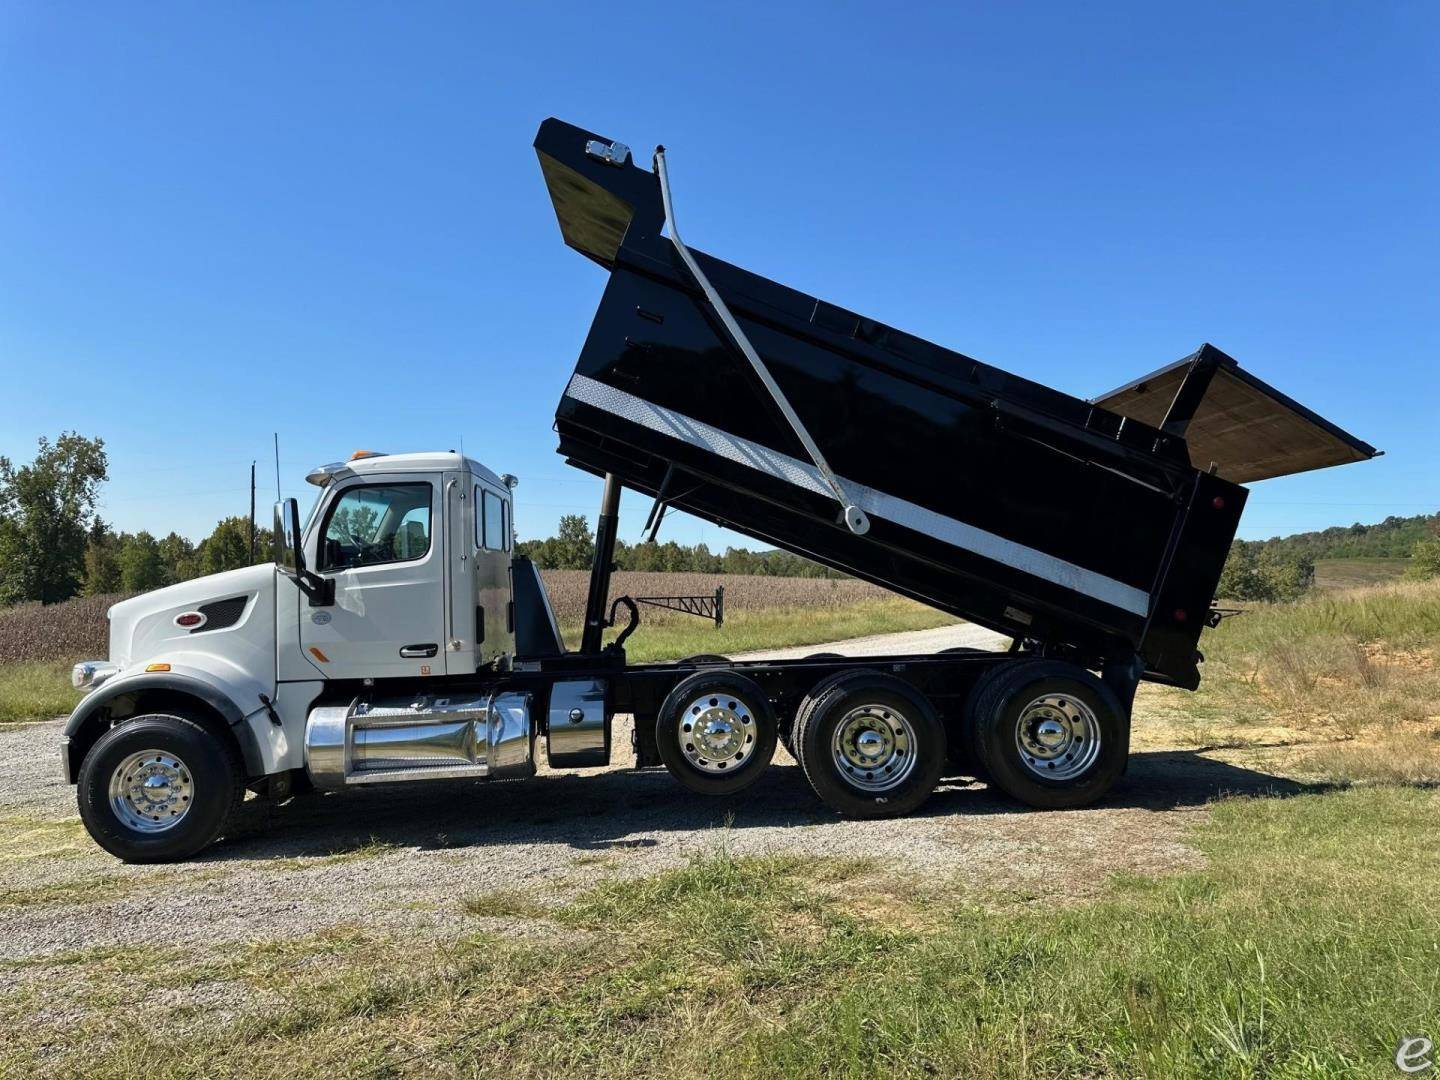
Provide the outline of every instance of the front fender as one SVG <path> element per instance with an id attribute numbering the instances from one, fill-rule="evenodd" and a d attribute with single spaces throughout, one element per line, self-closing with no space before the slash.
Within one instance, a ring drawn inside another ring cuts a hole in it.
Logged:
<path id="1" fill-rule="evenodd" d="M 62 737 L 62 756 L 66 783 L 76 783 L 83 750 L 93 741 L 78 738 L 109 704 L 124 696 L 141 692 L 165 691 L 184 695 L 203 702 L 224 719 L 237 739 L 249 776 L 263 775 L 266 771 L 266 760 L 274 755 L 266 752 L 255 732 L 255 726 L 246 722 L 248 716 L 265 711 L 257 695 L 253 703 L 237 699 L 235 689 L 226 686 L 212 673 L 186 666 L 172 665 L 171 671 L 123 673 L 112 678 L 82 699 L 68 719 Z"/>

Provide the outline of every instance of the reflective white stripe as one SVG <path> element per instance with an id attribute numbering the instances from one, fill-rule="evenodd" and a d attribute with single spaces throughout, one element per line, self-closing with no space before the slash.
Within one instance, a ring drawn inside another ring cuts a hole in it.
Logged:
<path id="1" fill-rule="evenodd" d="M 1149 594 L 1145 591 L 841 476 L 846 491 L 869 516 L 889 521 L 1143 617 L 1149 613 Z M 834 497 L 815 466 L 763 446 L 577 373 L 567 386 L 566 397 L 604 411 L 827 498 Z"/>

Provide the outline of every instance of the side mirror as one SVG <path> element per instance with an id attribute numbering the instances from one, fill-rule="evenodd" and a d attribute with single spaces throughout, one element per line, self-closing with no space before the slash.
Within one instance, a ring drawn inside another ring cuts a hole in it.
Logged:
<path id="1" fill-rule="evenodd" d="M 308 598 L 311 608 L 334 605 L 335 581 L 309 572 L 305 566 L 302 542 L 302 533 L 297 500 L 292 498 L 274 503 L 274 524 L 272 539 L 274 560 L 279 572 L 295 579 L 297 585 Z"/>
<path id="2" fill-rule="evenodd" d="M 296 499 L 292 498 L 274 503 L 274 525 L 272 534 L 273 560 L 281 571 L 288 575 L 303 578 L 305 572 L 298 504 Z"/>

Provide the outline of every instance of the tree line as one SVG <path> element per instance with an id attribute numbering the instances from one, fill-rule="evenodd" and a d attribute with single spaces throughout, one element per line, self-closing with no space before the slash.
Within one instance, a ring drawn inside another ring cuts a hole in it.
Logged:
<path id="1" fill-rule="evenodd" d="M 1345 558 L 1408 558 L 1414 556 L 1417 544 L 1434 538 L 1440 530 L 1440 513 L 1402 517 L 1393 515 L 1376 524 L 1355 523 L 1347 526 L 1336 526 L 1321 530 L 1292 534 L 1261 541 L 1237 541 L 1237 546 L 1243 546 L 1258 557 L 1263 551 L 1275 555 L 1308 556 L 1311 560 Z"/>
<path id="2" fill-rule="evenodd" d="M 51 604 L 82 595 L 145 591 L 199 576 L 250 565 L 253 539 L 254 562 L 270 561 L 270 531 L 257 529 L 253 538 L 247 517 L 229 517 L 219 522 L 212 533 L 197 544 L 173 532 L 159 539 L 148 532 L 117 533 L 96 513 L 100 486 L 108 479 L 108 461 L 103 440 L 66 432 L 53 441 L 41 436 L 34 461 L 22 466 L 0 456 L 0 606 L 32 601 Z"/>
<path id="3" fill-rule="evenodd" d="M 1407 517 L 1391 516 L 1372 526 L 1359 523 L 1258 541 L 1234 540 L 1218 589 L 1218 595 L 1224 599 L 1274 601 L 1296 599 L 1313 585 L 1317 559 L 1374 558 L 1410 558 L 1407 576 L 1421 579 L 1440 576 L 1440 513 Z"/>
<path id="4" fill-rule="evenodd" d="M 615 563 L 618 570 L 723 574 L 743 574 L 780 577 L 841 578 L 845 575 L 803 557 L 779 550 L 754 551 L 728 546 L 723 553 L 713 553 L 706 544 L 683 545 L 674 541 L 632 544 L 618 539 L 615 548 Z M 516 546 L 517 553 L 528 557 L 542 569 L 565 569 L 588 570 L 592 567 L 595 551 L 594 537 L 585 515 L 563 515 L 560 520 L 556 536 L 544 539 L 521 541 Z"/>

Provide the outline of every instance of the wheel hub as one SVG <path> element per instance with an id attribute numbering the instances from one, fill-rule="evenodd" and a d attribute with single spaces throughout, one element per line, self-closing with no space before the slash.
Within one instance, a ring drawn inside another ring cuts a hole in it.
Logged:
<path id="1" fill-rule="evenodd" d="M 727 715 L 708 716 L 699 731 L 699 741 L 707 755 L 718 758 L 731 756 L 740 743 L 739 728 Z"/>
<path id="2" fill-rule="evenodd" d="M 1052 694 L 1034 699 L 1021 712 L 1016 729 L 1016 743 L 1022 764 L 1035 775 L 1054 780 L 1068 780 L 1082 775 L 1092 767 L 1099 756 L 1101 740 L 1099 724 L 1092 709 L 1084 701 L 1067 694 Z"/>
<path id="3" fill-rule="evenodd" d="M 1067 729 L 1062 722 L 1047 717 L 1035 725 L 1033 736 L 1036 743 L 1042 747 L 1053 751 L 1064 744 L 1068 735 Z"/>
<path id="4" fill-rule="evenodd" d="M 832 755 L 837 772 L 855 787 L 868 791 L 883 791 L 897 786 L 909 775 L 914 765 L 914 731 L 907 717 L 888 705 L 867 704 L 854 707 L 842 717 L 832 737 Z"/>
<path id="5" fill-rule="evenodd" d="M 148 750 L 127 756 L 113 771 L 109 785 L 109 800 L 112 811 L 122 824 L 136 832 L 155 833 L 174 828 L 187 814 L 193 802 L 194 786 L 191 770 L 177 757 L 165 751 Z"/>
<path id="6" fill-rule="evenodd" d="M 748 705 L 736 696 L 707 694 L 690 702 L 683 711 L 677 734 L 681 750 L 687 761 L 702 772 L 719 773 L 733 770 L 746 760 L 754 744 L 757 731 L 755 719 Z"/>

